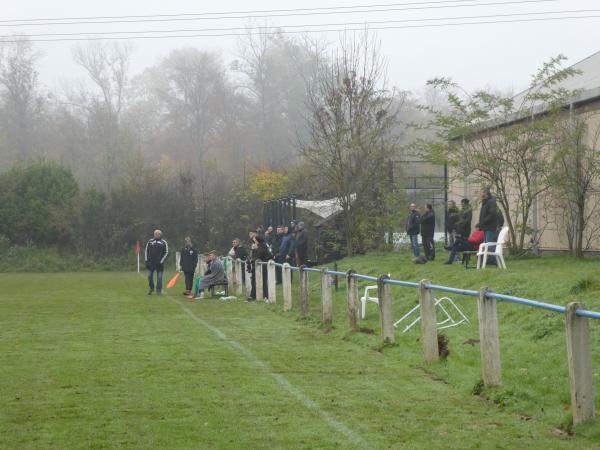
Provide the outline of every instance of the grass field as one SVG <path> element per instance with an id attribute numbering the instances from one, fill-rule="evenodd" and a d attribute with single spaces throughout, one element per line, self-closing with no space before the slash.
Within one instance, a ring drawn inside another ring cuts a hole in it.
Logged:
<path id="1" fill-rule="evenodd" d="M 0 448 L 545 448 L 600 448 L 600 427 L 596 424 L 570 429 L 562 317 L 505 303 L 499 305 L 504 387 L 472 395 L 480 377 L 478 346 L 462 343 L 478 337 L 473 299 L 457 299 L 474 323 L 447 331 L 451 352 L 447 362 L 423 367 L 417 333 L 398 334 L 398 346 L 381 349 L 379 345 L 376 307 L 371 306 L 363 326 L 375 332 L 348 334 L 345 322 L 345 295 L 343 283 L 336 297 L 334 330 L 320 328 L 315 276 L 311 319 L 298 321 L 298 310 L 283 314 L 280 305 L 212 300 L 189 303 L 176 287 L 168 297 L 146 296 L 145 279 L 134 273 L 69 273 L 61 274 L 0 274 L 3 290 L 0 296 Z M 600 265 L 595 261 L 575 261 L 562 258 L 510 261 L 508 273 L 468 271 L 435 263 L 424 266 L 409 266 L 407 257 L 377 254 L 342 262 L 343 270 L 351 267 L 369 275 L 390 272 L 396 278 L 415 280 L 425 278 L 459 287 L 492 286 L 495 290 L 563 304 L 572 299 L 583 300 L 589 308 L 600 309 Z M 415 304 L 417 292 L 394 287 L 394 301 L 398 316 Z M 599 324 L 592 324 L 596 389 L 600 392 Z"/>

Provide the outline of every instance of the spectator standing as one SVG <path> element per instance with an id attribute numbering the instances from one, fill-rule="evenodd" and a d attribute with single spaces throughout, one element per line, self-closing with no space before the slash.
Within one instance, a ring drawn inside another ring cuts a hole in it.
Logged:
<path id="1" fill-rule="evenodd" d="M 273 257 L 276 263 L 282 264 L 281 258 L 279 253 L 284 236 L 284 225 L 278 225 L 276 229 L 276 233 L 273 239 L 272 247 L 272 251 Z M 282 281 L 282 268 L 278 266 L 275 267 L 276 277 L 276 283 L 281 285 Z"/>
<path id="2" fill-rule="evenodd" d="M 194 248 L 190 237 L 186 237 L 184 241 L 184 246 L 180 252 L 181 258 L 180 262 L 181 270 L 184 274 L 185 280 L 185 290 L 184 295 L 190 295 L 192 291 L 194 276 L 198 262 L 198 251 Z"/>
<path id="3" fill-rule="evenodd" d="M 148 295 L 151 295 L 154 291 L 155 287 L 154 280 L 154 274 L 156 271 L 156 291 L 157 295 L 162 295 L 162 280 L 164 268 L 164 263 L 168 255 L 168 245 L 166 240 L 162 239 L 162 232 L 158 229 L 154 231 L 153 238 L 148 241 L 146 245 L 144 255 L 146 268 L 148 269 L 148 276 L 149 290 Z"/>
<path id="4" fill-rule="evenodd" d="M 448 236 L 448 240 L 447 245 L 451 248 L 454 243 L 456 237 L 457 231 L 457 223 L 459 220 L 460 213 L 458 209 L 454 200 L 449 200 L 448 203 L 446 219 L 446 231 Z"/>
<path id="5" fill-rule="evenodd" d="M 426 210 L 421 217 L 421 221 L 420 232 L 422 239 L 422 243 L 426 259 L 430 261 L 435 260 L 435 246 L 434 242 L 435 220 L 435 213 L 431 204 L 426 204 Z"/>
<path id="6" fill-rule="evenodd" d="M 469 199 L 463 198 L 461 201 L 461 208 L 458 222 L 456 227 L 457 235 L 465 238 L 469 237 L 471 233 L 472 215 L 472 209 L 470 205 Z"/>
<path id="7" fill-rule="evenodd" d="M 252 270 L 252 286 L 250 298 L 247 300 L 256 300 L 256 290 L 255 267 L 256 261 L 266 262 L 273 258 L 273 257 L 262 235 L 255 235 L 254 239 L 256 247 L 253 253 Z M 263 287 L 263 297 L 268 299 L 268 277 L 267 270 L 263 270 L 262 273 L 263 277 L 262 281 Z"/>
<path id="8" fill-rule="evenodd" d="M 295 255 L 294 245 L 293 226 L 287 227 L 283 227 L 284 233 L 279 249 L 279 258 L 282 264 L 286 262 L 294 266 L 294 253 Z"/>
<path id="9" fill-rule="evenodd" d="M 496 242 L 498 235 L 498 210 L 495 197 L 492 195 L 489 187 L 484 187 L 480 192 L 480 197 L 482 202 L 479 219 L 479 225 L 484 234 L 484 242 Z M 496 264 L 496 260 L 495 256 L 490 256 L 488 262 L 492 264 Z M 490 251 L 495 251 L 495 246 L 490 247 Z"/>
<path id="10" fill-rule="evenodd" d="M 409 237 L 411 244 L 414 256 L 416 257 L 420 256 L 420 253 L 418 240 L 418 236 L 420 232 L 420 215 L 415 203 L 411 203 L 409 206 L 409 213 L 406 224 L 406 232 Z"/>
<path id="11" fill-rule="evenodd" d="M 307 265 L 308 243 L 308 238 L 307 233 L 305 229 L 304 222 L 301 221 L 296 224 L 295 247 L 295 252 L 296 262 L 298 266 Z"/>
<path id="12" fill-rule="evenodd" d="M 242 262 L 242 268 L 245 262 L 248 257 L 248 253 L 246 248 L 241 244 L 241 240 L 238 238 L 234 238 L 232 241 L 232 247 L 229 252 L 229 256 L 235 259 L 240 259 Z M 241 279 L 242 285 L 245 281 L 245 270 L 242 270 Z"/>

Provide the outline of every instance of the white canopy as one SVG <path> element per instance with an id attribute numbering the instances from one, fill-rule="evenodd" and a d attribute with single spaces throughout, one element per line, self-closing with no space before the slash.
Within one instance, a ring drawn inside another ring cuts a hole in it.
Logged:
<path id="1" fill-rule="evenodd" d="M 324 219 L 327 219 L 343 210 L 339 203 L 339 199 L 333 198 L 334 199 L 320 200 L 315 201 L 303 200 L 296 200 L 296 206 L 299 208 L 305 209 L 315 214 Z M 351 199 L 352 201 L 356 198 L 356 194 L 352 194 Z"/>

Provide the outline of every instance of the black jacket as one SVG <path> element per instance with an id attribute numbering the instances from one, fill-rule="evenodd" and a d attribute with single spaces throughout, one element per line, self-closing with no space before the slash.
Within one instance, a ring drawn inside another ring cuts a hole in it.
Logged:
<path id="1" fill-rule="evenodd" d="M 427 210 L 421 217 L 421 228 L 420 232 L 422 237 L 430 238 L 434 236 L 435 224 L 435 214 L 433 210 Z"/>
<path id="2" fill-rule="evenodd" d="M 296 261 L 298 265 L 303 265 L 307 263 L 308 243 L 308 238 L 306 230 L 302 229 L 297 232 L 295 238 L 295 249 L 297 261 Z"/>
<path id="3" fill-rule="evenodd" d="M 191 247 L 183 247 L 180 252 L 181 257 L 180 261 L 181 271 L 189 273 L 195 272 L 198 261 L 198 252 L 195 248 Z"/>
<path id="4" fill-rule="evenodd" d="M 494 197 L 490 197 L 483 200 L 480 212 L 479 221 L 479 225 L 481 230 L 486 231 L 491 231 L 496 232 L 498 225 L 498 213 L 497 209 L 496 200 Z"/>
<path id="5" fill-rule="evenodd" d="M 162 271 L 164 268 L 164 262 L 169 254 L 168 245 L 166 241 L 162 239 L 157 239 L 151 238 L 146 245 L 144 255 L 146 267 L 151 270 L 157 270 Z"/>
<path id="6" fill-rule="evenodd" d="M 406 231 L 408 235 L 418 235 L 420 231 L 420 221 L 421 219 L 419 214 L 416 210 L 410 212 L 406 224 Z"/>
<path id="7" fill-rule="evenodd" d="M 247 259 L 248 255 L 247 249 L 241 244 L 234 248 L 235 254 L 235 258 L 243 261 Z"/>
<path id="8" fill-rule="evenodd" d="M 456 226 L 456 230 L 461 236 L 465 238 L 469 237 L 471 233 L 472 215 L 472 210 L 470 206 L 465 206 L 460 211 L 459 220 Z"/>
<path id="9" fill-rule="evenodd" d="M 450 233 L 457 231 L 457 224 L 459 220 L 460 216 L 459 209 L 455 207 L 447 209 L 446 231 Z"/>
<path id="10" fill-rule="evenodd" d="M 274 258 L 270 251 L 266 243 L 261 243 L 258 247 L 254 252 L 254 256 L 253 254 L 255 260 L 261 260 L 262 262 L 266 262 Z"/>
<path id="11" fill-rule="evenodd" d="M 282 240 L 283 240 L 284 234 L 275 234 L 273 241 L 271 245 L 272 253 L 276 258 L 279 253 L 279 252 Z"/>

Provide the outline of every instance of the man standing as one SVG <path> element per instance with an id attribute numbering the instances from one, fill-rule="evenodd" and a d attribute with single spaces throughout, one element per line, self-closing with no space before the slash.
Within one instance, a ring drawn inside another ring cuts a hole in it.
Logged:
<path id="1" fill-rule="evenodd" d="M 306 265 L 308 261 L 307 259 L 308 247 L 308 238 L 307 233 L 304 226 L 304 222 L 301 221 L 296 224 L 295 249 L 296 262 L 298 266 Z"/>
<path id="2" fill-rule="evenodd" d="M 416 204 L 412 203 L 409 206 L 409 215 L 406 224 L 406 232 L 409 237 L 411 244 L 414 256 L 416 257 L 420 256 L 420 252 L 419 248 L 418 237 L 420 230 L 420 215 L 417 209 Z"/>
<path id="3" fill-rule="evenodd" d="M 496 242 L 498 235 L 498 211 L 495 197 L 492 196 L 489 187 L 485 187 L 480 190 L 480 195 L 482 202 L 479 219 L 479 224 L 480 228 L 484 233 L 484 242 Z M 490 256 L 488 262 L 492 264 L 496 264 L 496 260 L 495 256 Z M 495 251 L 495 247 L 490 247 L 490 251 Z"/>
<path id="4" fill-rule="evenodd" d="M 189 295 L 192 291 L 194 276 L 198 262 L 198 251 L 194 248 L 190 237 L 186 237 L 184 241 L 184 246 L 181 250 L 181 260 L 180 262 L 182 271 L 185 277 L 185 289 L 184 295 Z"/>
<path id="5" fill-rule="evenodd" d="M 427 204 L 425 213 L 421 217 L 421 229 L 422 243 L 424 250 L 425 256 L 427 260 L 432 261 L 435 259 L 435 246 L 434 242 L 435 220 L 435 214 L 433 208 L 431 204 Z"/>
<path id="6" fill-rule="evenodd" d="M 154 281 L 154 271 L 157 275 L 156 290 L 157 295 L 162 295 L 162 280 L 164 268 L 164 263 L 168 255 L 168 244 L 162 237 L 162 232 L 158 229 L 154 231 L 154 237 L 147 242 L 144 253 L 146 268 L 148 269 L 149 295 L 153 293 L 155 288 Z"/>
<path id="7" fill-rule="evenodd" d="M 471 234 L 472 212 L 469 201 L 466 197 L 461 200 L 461 208 L 458 222 L 456 227 L 457 229 L 457 234 L 466 239 Z"/>
<path id="8" fill-rule="evenodd" d="M 447 244 L 450 249 L 453 246 L 457 232 L 456 228 L 460 213 L 458 209 L 454 200 L 449 200 L 447 205 L 446 226 L 446 231 L 448 236 L 448 240 Z"/>
<path id="9" fill-rule="evenodd" d="M 276 229 L 276 234 L 273 240 L 272 249 L 272 253 L 274 257 L 275 262 L 280 264 L 283 262 L 280 254 L 280 250 L 281 246 L 284 236 L 284 225 L 278 225 Z M 281 285 L 282 281 L 282 268 L 277 265 L 275 269 L 276 273 L 276 283 Z"/>

